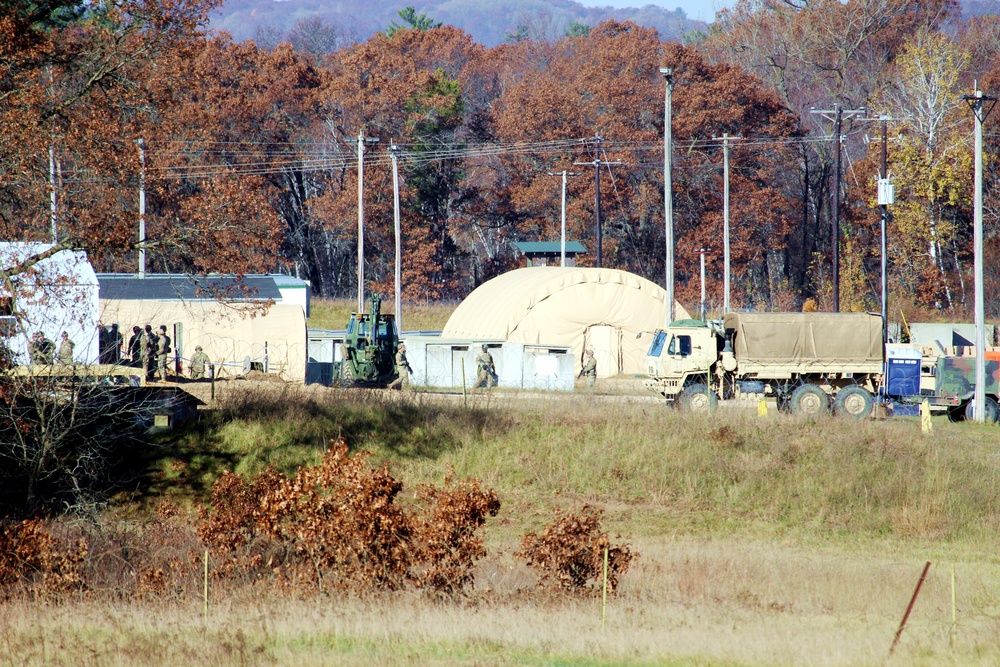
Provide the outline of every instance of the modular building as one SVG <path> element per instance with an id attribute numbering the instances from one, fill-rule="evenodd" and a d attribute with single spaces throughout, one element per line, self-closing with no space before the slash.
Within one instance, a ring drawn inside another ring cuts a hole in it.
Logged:
<path id="1" fill-rule="evenodd" d="M 413 384 L 430 387 L 456 389 L 471 388 L 475 385 L 478 374 L 476 358 L 481 352 L 481 345 L 486 344 L 493 359 L 500 387 L 535 390 L 572 391 L 574 387 L 574 360 L 571 349 L 567 346 L 531 345 L 493 340 L 475 340 L 425 336 L 410 336 L 403 339 L 407 347 L 407 357 L 413 370 L 410 379 Z"/>

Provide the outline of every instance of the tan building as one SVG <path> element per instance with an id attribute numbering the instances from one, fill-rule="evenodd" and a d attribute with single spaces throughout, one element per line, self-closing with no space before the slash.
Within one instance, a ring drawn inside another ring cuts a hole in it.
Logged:
<path id="1" fill-rule="evenodd" d="M 293 381 L 304 381 L 307 354 L 306 315 L 308 307 L 308 286 L 303 281 L 283 276 L 246 276 L 240 284 L 227 277 L 193 278 L 188 276 L 149 274 L 142 278 L 129 274 L 97 274 L 100 285 L 100 318 L 103 325 L 118 324 L 126 350 L 133 326 L 151 325 L 155 329 L 164 324 L 172 338 L 171 373 L 179 362 L 184 375 L 188 374 L 189 363 L 196 346 L 201 346 L 216 368 L 217 375 L 241 375 L 248 366 Z M 221 300 L 215 296 L 225 294 Z"/>

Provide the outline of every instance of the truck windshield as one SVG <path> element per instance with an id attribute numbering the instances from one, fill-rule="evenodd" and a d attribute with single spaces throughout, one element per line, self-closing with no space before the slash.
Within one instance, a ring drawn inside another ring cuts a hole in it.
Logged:
<path id="1" fill-rule="evenodd" d="M 668 355 L 675 356 L 690 356 L 692 347 L 691 344 L 691 337 L 687 335 L 676 335 L 672 337 L 667 350 Z"/>
<path id="2" fill-rule="evenodd" d="M 661 331 L 656 333 L 648 352 L 648 356 L 660 357 L 666 338 L 666 333 Z"/>

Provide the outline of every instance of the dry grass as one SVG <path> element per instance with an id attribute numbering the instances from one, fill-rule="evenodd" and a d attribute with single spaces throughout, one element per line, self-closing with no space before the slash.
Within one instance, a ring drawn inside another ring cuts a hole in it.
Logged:
<path id="1" fill-rule="evenodd" d="M 441 603 L 418 597 L 271 599 L 235 594 L 211 601 L 207 622 L 202 616 L 198 592 L 193 590 L 188 604 L 9 604 L 0 609 L 0 643 L 9 660 L 26 665 L 92 664 L 96 665 L 203 664 L 387 665 L 630 664 L 681 665 L 994 665 L 999 659 L 995 563 L 955 563 L 959 622 L 951 627 L 951 564 L 940 563 L 932 570 L 895 654 L 888 662 L 888 649 L 923 565 L 922 558 L 887 547 L 851 557 L 786 544 L 670 537 L 637 542 L 643 558 L 624 580 L 620 595 L 610 600 L 602 629 L 600 601 L 515 593 L 532 582 L 530 573 L 501 555 L 482 565 L 479 595 L 469 602 Z"/>
<path id="2" fill-rule="evenodd" d="M 192 505 L 201 502 L 197 484 L 206 485 L 223 466 L 254 470 L 267 461 L 310 462 L 325 434 L 347 436 L 351 445 L 372 449 L 411 490 L 421 482 L 440 483 L 448 464 L 462 477 L 477 476 L 499 493 L 503 506 L 484 534 L 490 555 L 478 565 L 475 591 L 468 597 L 442 603 L 412 592 L 378 597 L 286 597 L 238 586 L 213 590 L 207 623 L 201 616 L 200 587 L 192 577 L 167 601 L 115 603 L 106 595 L 52 604 L 8 603 L 0 608 L 0 653 L 16 664 L 197 664 L 480 665 L 987 665 L 1000 664 L 1000 571 L 994 551 L 1000 518 L 997 429 L 935 420 L 933 436 L 921 436 L 916 420 L 858 423 L 831 419 L 803 420 L 774 413 L 759 419 L 754 410 L 724 409 L 709 418 L 688 415 L 630 397 L 588 397 L 512 394 L 473 397 L 466 408 L 460 397 L 305 389 L 270 388 L 223 400 L 224 423 L 206 422 L 164 455 L 164 470 L 182 470 L 156 488 L 187 486 Z M 610 603 L 602 630 L 600 600 L 535 591 L 535 574 L 514 558 L 520 535 L 550 520 L 553 506 L 574 509 L 586 502 L 604 509 L 607 529 L 639 554 Z M 926 560 L 934 564 L 894 656 L 887 661 L 889 647 Z M 957 624 L 952 624 L 951 576 L 955 570 Z"/>

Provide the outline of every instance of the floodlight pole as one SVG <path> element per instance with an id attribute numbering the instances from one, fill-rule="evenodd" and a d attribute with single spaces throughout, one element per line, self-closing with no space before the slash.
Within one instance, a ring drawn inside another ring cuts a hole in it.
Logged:
<path id="1" fill-rule="evenodd" d="M 996 97 L 984 95 L 976 83 L 975 94 L 962 97 L 969 103 L 975 118 L 975 160 L 974 183 L 974 272 L 975 294 L 975 337 L 976 355 L 975 382 L 973 402 L 973 419 L 982 424 L 985 420 L 985 370 L 986 358 L 983 267 L 983 155 L 982 125 L 993 109 L 997 101 Z"/>
<path id="2" fill-rule="evenodd" d="M 722 137 L 723 145 L 724 166 L 723 173 L 724 181 L 723 185 L 724 221 L 723 239 L 724 251 L 724 288 L 723 313 L 730 312 L 730 294 L 731 290 L 730 273 L 730 169 L 729 159 L 730 155 L 729 139 L 737 139 L 741 137 L 731 137 L 725 132 Z"/>
<path id="3" fill-rule="evenodd" d="M 711 253 L 711 249 L 705 248 L 701 248 L 697 251 L 700 256 L 700 273 L 701 295 L 700 309 L 701 321 L 706 321 L 706 275 L 705 256 L 707 253 Z"/>
<path id="4" fill-rule="evenodd" d="M 669 326 L 674 317 L 674 240 L 672 194 L 671 154 L 672 138 L 672 91 L 674 85 L 671 68 L 661 66 L 659 70 L 665 81 L 664 126 L 664 200 L 665 222 L 665 296 L 666 304 L 665 313 L 666 319 L 665 326 Z"/>

